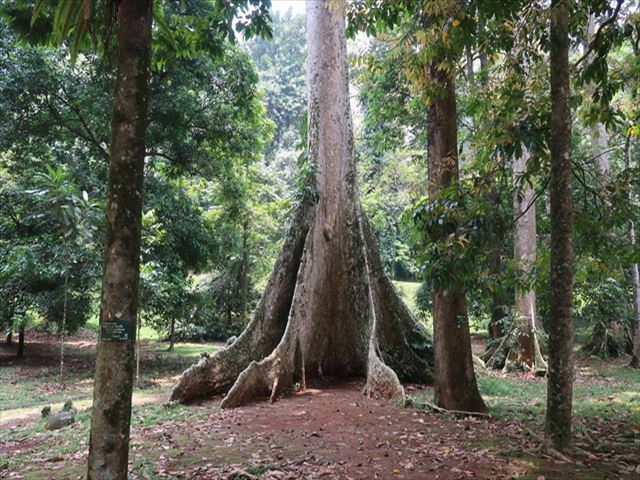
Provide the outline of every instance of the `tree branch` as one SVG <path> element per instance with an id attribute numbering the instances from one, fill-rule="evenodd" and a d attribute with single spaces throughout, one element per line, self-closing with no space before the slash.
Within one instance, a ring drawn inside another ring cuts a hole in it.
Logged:
<path id="1" fill-rule="evenodd" d="M 575 62 L 574 66 L 577 67 L 592 53 L 594 48 L 597 44 L 600 38 L 600 36 L 604 28 L 616 21 L 622 6 L 624 0 L 618 0 L 613 15 L 603 22 L 598 29 L 593 39 L 590 43 L 586 51 L 580 59 Z"/>

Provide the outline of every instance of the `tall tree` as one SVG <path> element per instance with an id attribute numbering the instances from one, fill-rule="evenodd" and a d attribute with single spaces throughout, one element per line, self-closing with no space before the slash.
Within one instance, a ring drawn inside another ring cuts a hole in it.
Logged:
<path id="1" fill-rule="evenodd" d="M 106 251 L 100 312 L 100 332 L 97 353 L 89 450 L 88 479 L 127 479 L 133 376 L 138 297 L 143 182 L 151 49 L 152 0 L 132 0 L 116 3 L 117 40 L 116 77 L 112 116 L 108 190 Z"/>
<path id="2" fill-rule="evenodd" d="M 537 253 L 536 248 L 537 239 L 535 194 L 534 189 L 528 181 L 522 181 L 526 172 L 529 154 L 526 150 L 523 155 L 513 160 L 513 174 L 515 187 L 514 206 L 515 225 L 514 230 L 514 255 L 517 268 L 522 278 L 527 280 L 530 272 L 535 262 Z M 518 347 L 515 355 L 510 352 L 508 360 L 515 360 L 536 372 L 546 372 L 547 365 L 541 353 L 536 331 L 537 325 L 536 293 L 526 280 L 526 286 L 516 284 L 515 303 L 517 317 L 518 339 Z"/>
<path id="3" fill-rule="evenodd" d="M 463 286 L 454 284 L 446 287 L 435 284 L 432 295 L 432 310 L 434 326 L 435 370 L 435 403 L 445 409 L 483 412 L 487 410 L 478 389 L 473 366 L 466 300 Z M 454 73 L 438 59 L 433 61 L 429 68 L 429 76 L 436 86 L 428 113 L 429 196 L 431 202 L 440 202 L 442 192 L 450 188 L 458 179 L 458 157 L 456 105 Z"/>
<path id="4" fill-rule="evenodd" d="M 629 366 L 640 368 L 640 274 L 638 262 L 633 262 L 631 266 L 634 313 L 634 332 L 632 342 L 632 358 Z M 632 52 L 637 63 L 639 58 L 640 50 L 640 22 L 636 21 L 635 32 L 631 39 Z M 624 153 L 625 169 L 631 168 L 631 136 L 630 131 L 625 140 Z M 631 245 L 635 247 L 637 243 L 636 230 L 636 222 L 630 221 L 629 238 Z M 634 104 L 637 97 L 637 93 L 639 81 L 636 74 L 634 80 L 631 84 L 631 103 Z"/>
<path id="5" fill-rule="evenodd" d="M 307 106 L 308 116 L 307 161 L 311 167 L 303 198 L 295 212 L 279 258 L 251 321 L 241 336 L 230 346 L 199 362 L 183 373 L 172 391 L 171 400 L 186 401 L 231 388 L 222 402 L 222 407 L 234 407 L 258 397 L 271 396 L 272 400 L 292 386 L 296 380 L 318 375 L 349 376 L 367 376 L 366 392 L 372 395 L 404 399 L 404 390 L 398 380 L 428 381 L 430 377 L 428 338 L 401 300 L 384 271 L 369 225 L 360 205 L 357 180 L 349 97 L 345 27 L 345 2 L 307 0 L 307 39 L 309 55 L 307 67 Z"/>
<path id="6" fill-rule="evenodd" d="M 551 221 L 550 317 L 548 322 L 549 344 L 549 362 L 546 421 L 546 434 L 557 448 L 564 449 L 569 445 L 571 438 L 572 397 L 573 375 L 573 336 L 572 313 L 573 289 L 573 214 L 571 148 L 571 118 L 570 97 L 569 40 L 570 6 L 568 0 L 551 0 L 550 51 L 551 133 L 550 143 L 551 157 L 550 189 Z"/>

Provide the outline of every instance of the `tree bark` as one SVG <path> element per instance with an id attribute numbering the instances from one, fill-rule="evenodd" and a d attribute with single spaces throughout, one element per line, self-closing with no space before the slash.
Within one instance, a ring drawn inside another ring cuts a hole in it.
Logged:
<path id="1" fill-rule="evenodd" d="M 486 412 L 487 408 L 480 395 L 477 385 L 473 364 L 465 291 L 461 286 L 445 290 L 435 285 L 432 295 L 432 309 L 434 328 L 435 366 L 435 404 L 445 409 L 475 412 Z M 457 131 L 457 122 L 455 88 L 455 81 L 451 73 L 442 69 L 436 60 L 429 67 L 430 78 L 438 87 L 438 91 L 434 94 L 428 113 L 428 137 L 429 193 L 431 201 L 437 200 L 441 192 L 458 180 Z"/>
<path id="2" fill-rule="evenodd" d="M 129 0 L 117 3 L 117 72 L 113 105 L 107 212 L 107 238 L 100 315 L 100 334 L 97 353 L 88 463 L 88 479 L 126 479 L 127 475 L 134 359 L 138 301 L 142 198 L 151 44 L 152 0 Z"/>
<path id="3" fill-rule="evenodd" d="M 68 282 L 69 272 L 67 267 L 65 273 L 64 290 L 63 313 L 62 324 L 60 332 L 61 337 L 60 340 L 60 384 L 62 385 L 64 382 L 64 356 L 65 334 L 68 304 Z"/>
<path id="4" fill-rule="evenodd" d="M 231 388 L 222 402 L 222 408 L 236 407 L 261 397 L 270 397 L 272 401 L 299 381 L 303 384 L 312 376 L 351 377 L 366 376 L 366 394 L 404 400 L 404 390 L 398 380 L 427 381 L 431 378 L 429 363 L 430 350 L 421 346 L 430 343 L 424 331 L 402 303 L 383 269 L 365 216 L 361 209 L 358 190 L 349 99 L 344 11 L 340 3 L 309 0 L 307 4 L 307 32 L 309 56 L 307 67 L 308 93 L 308 128 L 307 157 L 315 172 L 314 178 L 309 179 L 302 202 L 298 206 L 282 249 L 264 293 L 247 328 L 233 344 L 206 358 L 183 373 L 172 391 L 171 399 L 184 402 Z"/>
<path id="5" fill-rule="evenodd" d="M 246 325 L 247 319 L 248 297 L 248 289 L 249 247 L 248 242 L 249 228 L 248 221 L 244 220 L 243 225 L 242 248 L 242 264 L 240 281 L 241 297 L 241 321 L 243 326 Z"/>
<path id="6" fill-rule="evenodd" d="M 22 356 L 24 352 L 25 336 L 25 329 L 24 325 L 19 326 L 18 339 L 18 344 L 17 355 L 18 357 Z"/>
<path id="7" fill-rule="evenodd" d="M 637 263 L 632 263 L 631 269 L 633 296 L 634 316 L 634 323 L 632 343 L 632 357 L 629 365 L 634 368 L 640 368 L 640 275 Z M 631 165 L 631 137 L 627 136 L 624 149 L 625 169 L 629 169 Z M 629 240 L 631 245 L 635 247 L 637 240 L 635 227 L 635 223 L 631 220 L 629 232 Z M 635 99 L 635 92 L 632 98 Z"/>
<path id="8" fill-rule="evenodd" d="M 632 343 L 632 357 L 630 362 L 630 366 L 636 368 L 640 368 L 640 275 L 638 265 L 636 262 L 631 265 L 633 294 L 634 314 L 634 331 Z M 636 238 L 635 225 L 631 221 L 630 232 L 629 234 L 632 246 L 636 244 Z"/>
<path id="9" fill-rule="evenodd" d="M 634 311 L 635 315 L 634 320 L 634 332 L 632 342 L 632 358 L 630 364 L 631 367 L 640 368 L 640 276 L 638 264 L 634 263 L 631 267 L 632 277 L 633 297 Z M 625 169 L 631 168 L 631 136 L 628 134 L 625 144 L 624 159 L 625 157 Z M 629 235 L 631 245 L 635 246 L 637 240 L 636 236 L 635 223 L 631 220 Z M 637 77 L 631 88 L 631 98 L 632 102 L 636 101 L 638 80 Z M 632 43 L 633 54 L 638 57 L 638 44 L 640 40 L 637 36 Z"/>
<path id="10" fill-rule="evenodd" d="M 514 159 L 513 165 L 514 189 L 514 214 L 515 218 L 514 241 L 514 255 L 516 263 L 516 267 L 522 276 L 528 276 L 536 260 L 537 253 L 536 248 L 537 233 L 536 228 L 536 217 L 535 194 L 534 189 L 527 183 L 519 180 L 526 173 L 529 153 L 525 151 L 522 157 Z M 511 352 L 507 357 L 508 361 L 515 361 L 535 372 L 545 372 L 548 367 L 541 353 L 536 330 L 536 319 L 537 315 L 536 304 L 536 294 L 534 290 L 516 285 L 515 303 L 517 318 L 515 328 L 518 338 L 518 347 L 517 352 Z"/>
<path id="11" fill-rule="evenodd" d="M 138 309 L 137 315 L 136 336 L 135 343 L 136 347 L 135 358 L 136 362 L 135 373 L 135 388 L 138 389 L 140 388 L 140 338 L 141 324 L 142 322 L 140 309 Z"/>
<path id="12" fill-rule="evenodd" d="M 573 274 L 572 266 L 573 258 L 573 210 L 571 156 L 571 125 L 569 63 L 569 6 L 567 0 L 552 0 L 551 7 L 550 81 L 551 97 L 551 136 L 550 140 L 551 162 L 550 194 L 551 200 L 551 249 L 549 343 L 549 362 L 546 425 L 546 434 L 557 449 L 565 449 L 571 441 L 573 362 L 573 328 L 572 324 Z"/>
<path id="13" fill-rule="evenodd" d="M 7 346 L 11 346 L 12 344 L 12 331 L 9 331 L 6 336 L 6 344 Z"/>

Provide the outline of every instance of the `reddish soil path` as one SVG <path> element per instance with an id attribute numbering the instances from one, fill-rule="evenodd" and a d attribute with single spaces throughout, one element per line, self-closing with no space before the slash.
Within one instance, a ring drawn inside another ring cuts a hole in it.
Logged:
<path id="1" fill-rule="evenodd" d="M 166 452 L 158 457 L 156 467 L 161 477 L 199 479 L 264 479 L 268 480 L 323 479 L 510 479 L 514 477 L 556 479 L 582 479 L 586 472 L 583 467 L 536 459 L 522 451 L 533 444 L 516 422 L 472 418 L 460 419 L 408 409 L 401 409 L 390 403 L 366 398 L 360 393 L 360 385 L 355 382 L 318 389 L 314 389 L 279 399 L 274 405 L 265 402 L 234 410 L 213 413 L 206 419 L 194 425 L 177 422 L 160 429 L 150 428 L 137 437 L 140 447 L 136 455 L 145 457 L 145 444 L 164 444 Z M 216 404 L 208 402 L 198 407 L 205 408 Z"/>

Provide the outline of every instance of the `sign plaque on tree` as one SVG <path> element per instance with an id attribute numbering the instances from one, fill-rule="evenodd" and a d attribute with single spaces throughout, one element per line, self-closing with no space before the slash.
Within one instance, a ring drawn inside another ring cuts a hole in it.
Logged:
<path id="1" fill-rule="evenodd" d="M 128 342 L 132 337 L 132 323 L 128 320 L 117 318 L 111 318 L 111 319 L 104 321 L 101 326 L 101 336 L 100 334 L 101 341 L 108 342 Z"/>

